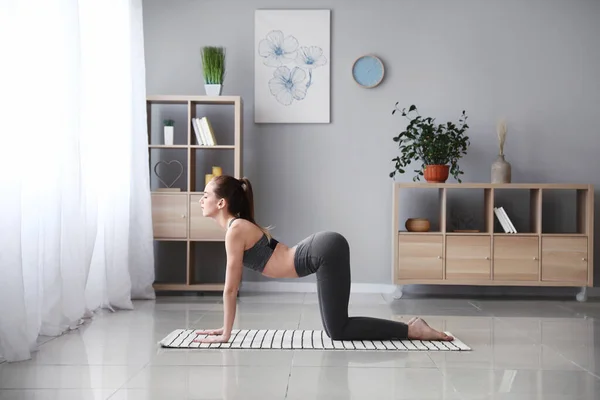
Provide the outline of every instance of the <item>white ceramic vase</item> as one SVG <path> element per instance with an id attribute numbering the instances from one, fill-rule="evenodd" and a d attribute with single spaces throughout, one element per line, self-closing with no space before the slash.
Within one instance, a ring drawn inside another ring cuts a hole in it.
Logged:
<path id="1" fill-rule="evenodd" d="M 208 96 L 220 96 L 221 94 L 222 89 L 222 85 L 220 84 L 205 84 L 205 89 L 207 97 Z"/>
<path id="2" fill-rule="evenodd" d="M 164 126 L 164 144 L 167 145 L 173 145 L 174 131 L 174 126 Z"/>

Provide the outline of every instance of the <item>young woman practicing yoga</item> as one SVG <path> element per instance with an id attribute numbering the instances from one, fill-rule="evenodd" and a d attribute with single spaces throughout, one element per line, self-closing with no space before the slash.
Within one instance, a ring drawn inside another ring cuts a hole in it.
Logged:
<path id="1" fill-rule="evenodd" d="M 196 340 L 202 342 L 229 342 L 235 316 L 238 289 L 241 281 L 243 266 L 273 278 L 296 278 L 315 273 L 320 311 L 324 330 L 332 340 L 387 340 L 398 339 L 453 340 L 451 336 L 433 329 L 421 318 L 413 318 L 408 323 L 369 317 L 348 317 L 348 307 L 351 283 L 349 242 L 340 234 L 333 232 L 321 232 L 310 235 L 291 248 L 272 238 L 268 231 L 255 222 L 254 216 L 252 187 L 247 178 L 239 179 L 224 175 L 213 178 L 207 185 L 200 201 L 204 216 L 213 219 L 226 230 L 225 241 L 227 260 L 224 293 L 224 326 L 213 330 L 198 330 L 197 333 L 209 336 Z"/>

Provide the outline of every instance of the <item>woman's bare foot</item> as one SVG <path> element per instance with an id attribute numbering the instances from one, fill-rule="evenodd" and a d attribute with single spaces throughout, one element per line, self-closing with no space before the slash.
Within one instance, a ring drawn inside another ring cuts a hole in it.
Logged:
<path id="1" fill-rule="evenodd" d="M 411 324 L 409 323 L 408 335 L 409 339 L 428 340 L 434 340 L 451 341 L 455 339 L 453 337 L 442 332 L 437 331 L 432 328 L 422 319 L 417 317 L 415 321 Z"/>

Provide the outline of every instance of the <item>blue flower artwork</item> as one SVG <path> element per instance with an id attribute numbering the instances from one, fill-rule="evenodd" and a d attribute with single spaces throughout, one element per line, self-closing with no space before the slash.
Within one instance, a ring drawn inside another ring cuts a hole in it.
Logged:
<path id="1" fill-rule="evenodd" d="M 254 53 L 254 123 L 330 123 L 331 89 L 331 10 L 324 9 L 312 10 L 255 10 Z"/>
<path id="2" fill-rule="evenodd" d="M 280 30 L 272 30 L 258 43 L 258 54 L 262 59 L 263 66 L 273 69 L 272 77 L 268 82 L 268 87 L 271 94 L 281 105 L 290 106 L 295 101 L 301 101 L 307 98 L 309 89 L 315 82 L 318 75 L 316 69 L 327 64 L 328 60 L 325 56 L 321 47 L 312 45 L 308 46 L 301 46 L 297 38 Z"/>

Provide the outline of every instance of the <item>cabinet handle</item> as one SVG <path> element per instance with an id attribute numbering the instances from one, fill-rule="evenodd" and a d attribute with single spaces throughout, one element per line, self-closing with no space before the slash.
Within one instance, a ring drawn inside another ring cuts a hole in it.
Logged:
<path id="1" fill-rule="evenodd" d="M 533 260 L 538 260 L 538 257 L 533 257 Z"/>
<path id="2" fill-rule="evenodd" d="M 586 261 L 586 258 L 582 258 L 582 261 Z"/>
<path id="3" fill-rule="evenodd" d="M 485 259 L 488 260 L 491 258 L 487 256 L 486 255 Z"/>
<path id="4" fill-rule="evenodd" d="M 187 216 L 185 214 L 181 214 L 181 218 L 185 218 Z"/>
<path id="5" fill-rule="evenodd" d="M 437 256 L 438 259 L 442 259 L 442 257 L 441 256 Z"/>

